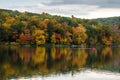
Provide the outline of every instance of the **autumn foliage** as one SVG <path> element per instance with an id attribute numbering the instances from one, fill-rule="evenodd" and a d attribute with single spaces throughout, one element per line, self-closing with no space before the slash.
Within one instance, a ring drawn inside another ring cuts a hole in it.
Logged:
<path id="1" fill-rule="evenodd" d="M 0 15 L 0 41 L 3 42 L 16 42 L 20 44 L 31 44 L 42 45 L 47 43 L 60 44 L 74 44 L 79 45 L 83 44 L 92 45 L 100 44 L 107 45 L 111 45 L 114 43 L 118 44 L 120 43 L 120 39 L 119 34 L 120 36 L 120 31 L 119 24 L 108 24 L 101 22 L 98 20 L 91 19 L 91 20 L 77 18 L 72 15 L 71 19 L 70 17 L 53 16 L 49 14 L 45 13 L 41 14 L 35 14 L 27 12 L 21 13 L 17 11 L 1 10 Z"/>

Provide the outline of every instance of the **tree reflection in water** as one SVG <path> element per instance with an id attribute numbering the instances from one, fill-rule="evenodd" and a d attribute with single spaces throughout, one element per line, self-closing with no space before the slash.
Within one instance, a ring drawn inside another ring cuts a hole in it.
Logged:
<path id="1" fill-rule="evenodd" d="M 93 49 L 95 50 L 89 49 L 76 48 L 72 48 L 66 47 L 68 48 L 50 47 L 48 48 L 44 47 L 35 47 L 37 48 L 31 47 L 16 47 L 18 46 L 5 47 L 1 46 L 3 47 L 0 47 L 0 79 L 3 80 L 10 78 L 21 77 L 26 77 L 34 75 L 48 76 L 52 74 L 61 74 L 70 73 L 71 71 L 71 75 L 74 75 L 76 71 L 77 72 L 78 72 L 83 69 L 89 69 L 87 68 L 94 69 L 99 69 L 103 70 L 114 71 L 119 72 L 120 70 L 119 65 L 120 67 L 120 48 L 114 48 L 108 47 Z"/>

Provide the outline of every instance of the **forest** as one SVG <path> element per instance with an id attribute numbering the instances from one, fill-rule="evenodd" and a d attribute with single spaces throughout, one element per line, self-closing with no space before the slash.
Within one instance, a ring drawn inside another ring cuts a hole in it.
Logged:
<path id="1" fill-rule="evenodd" d="M 69 45 L 73 44 L 78 45 L 84 44 L 91 45 L 100 45 L 98 44 L 105 45 L 116 45 L 120 44 L 120 17 L 101 18 L 95 19 L 84 19 L 78 18 L 73 15 L 70 16 L 72 17 L 65 17 L 56 15 L 52 15 L 44 12 L 40 14 L 27 12 L 20 12 L 16 10 L 10 10 L 0 9 L 0 44 L 12 43 L 15 44 L 33 44 L 37 45 L 52 44 L 58 44 Z"/>

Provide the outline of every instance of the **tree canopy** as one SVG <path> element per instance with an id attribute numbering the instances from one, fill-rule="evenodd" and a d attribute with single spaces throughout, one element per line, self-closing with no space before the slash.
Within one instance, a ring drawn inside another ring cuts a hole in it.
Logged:
<path id="1" fill-rule="evenodd" d="M 98 43 L 106 45 L 111 45 L 114 43 L 119 44 L 120 42 L 120 17 L 103 18 L 93 19 L 85 19 L 77 18 L 72 15 L 71 17 L 66 17 L 54 15 L 50 15 L 50 14 L 44 12 L 41 14 L 27 12 L 23 12 L 8 10 L 0 9 L 0 41 L 3 42 L 16 42 L 22 44 L 31 44 L 31 43 L 39 45 L 42 44 L 50 43 L 59 44 L 75 44 L 79 45 L 85 43 L 89 45 L 94 45 Z"/>

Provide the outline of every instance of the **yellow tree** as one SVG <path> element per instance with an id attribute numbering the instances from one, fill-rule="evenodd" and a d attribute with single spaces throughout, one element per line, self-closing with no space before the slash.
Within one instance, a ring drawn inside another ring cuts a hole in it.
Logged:
<path id="1" fill-rule="evenodd" d="M 45 34 L 43 30 L 38 29 L 33 32 L 33 36 L 35 37 L 36 44 L 38 45 L 45 44 L 46 40 L 45 41 L 46 37 L 45 39 Z"/>
<path id="2" fill-rule="evenodd" d="M 107 45 L 111 45 L 113 41 L 113 36 L 112 38 L 113 32 L 113 31 L 112 27 L 107 25 L 108 26 L 103 26 L 102 24 L 98 24 L 99 34 L 99 39 L 103 44 Z"/>
<path id="3" fill-rule="evenodd" d="M 51 37 L 49 38 L 51 38 L 51 42 L 54 43 L 56 43 L 56 37 L 54 32 Z"/>
<path id="4" fill-rule="evenodd" d="M 111 45 L 113 41 L 112 36 L 110 36 L 108 37 L 104 36 L 103 35 L 102 40 L 105 45 Z"/>
<path id="5" fill-rule="evenodd" d="M 37 25 L 40 29 L 44 29 L 43 30 L 47 28 L 47 24 L 49 20 L 48 19 L 44 19 L 43 21 L 40 20 Z"/>
<path id="6" fill-rule="evenodd" d="M 84 43 L 86 40 L 88 36 L 87 37 L 85 26 L 84 28 L 82 24 L 79 24 L 78 27 L 73 28 L 73 43 L 78 44 Z"/>
<path id="7" fill-rule="evenodd" d="M 5 29 L 7 29 L 11 28 L 11 25 L 15 23 L 15 19 L 12 17 L 7 17 L 6 20 L 2 25 Z"/>
<path id="8" fill-rule="evenodd" d="M 60 39 L 60 41 L 62 44 L 66 44 L 67 43 L 67 39 L 68 38 L 64 37 Z"/>
<path id="9" fill-rule="evenodd" d="M 62 36 L 60 39 L 60 43 L 63 44 L 70 44 L 72 42 L 71 35 L 72 35 L 69 31 L 65 31 L 67 32 L 63 35 Z"/>

